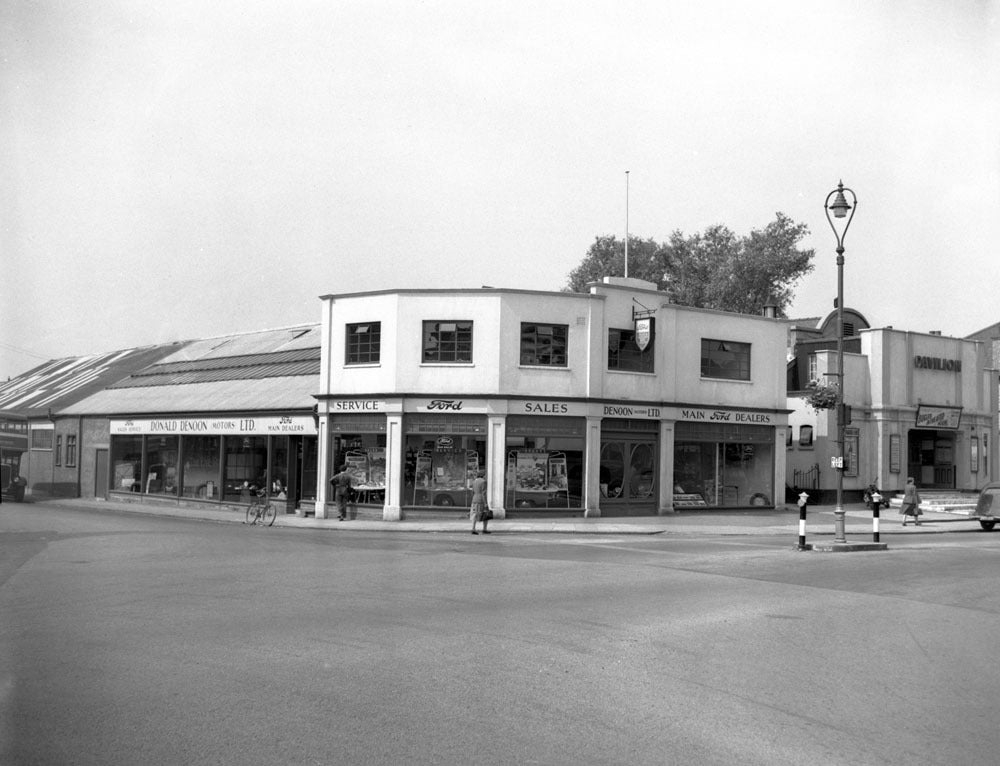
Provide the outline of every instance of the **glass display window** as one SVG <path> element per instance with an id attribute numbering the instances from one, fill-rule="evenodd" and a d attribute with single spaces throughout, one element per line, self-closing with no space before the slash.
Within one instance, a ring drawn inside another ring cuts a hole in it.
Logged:
<path id="1" fill-rule="evenodd" d="M 456 507 L 467 508 L 471 505 L 471 487 L 478 471 L 486 465 L 485 440 L 474 435 L 432 434 L 408 434 L 406 439 L 403 495 L 404 501 L 416 506 Z"/>
<path id="2" fill-rule="evenodd" d="M 774 504 L 773 474 L 774 470 L 774 451 L 773 429 L 749 426 L 713 427 L 690 424 L 678 424 L 674 450 L 674 487 L 675 505 L 705 505 L 709 507 L 739 507 L 770 506 Z"/>
<path id="3" fill-rule="evenodd" d="M 146 437 L 145 454 L 146 473 L 144 479 L 143 491 L 147 494 L 177 495 L 179 486 L 178 461 L 179 436 L 150 436 Z"/>
<path id="4" fill-rule="evenodd" d="M 220 500 L 220 454 L 221 436 L 202 436 L 183 436 L 183 451 L 182 496 L 197 499 Z"/>
<path id="5" fill-rule="evenodd" d="M 266 487 L 267 451 L 267 436 L 225 436 L 224 441 L 224 458 L 223 499 L 230 502 L 249 503 L 255 491 Z"/>
<path id="6" fill-rule="evenodd" d="M 382 433 L 342 433 L 334 436 L 332 453 L 334 471 L 338 471 L 341 466 L 346 465 L 348 471 L 352 476 L 352 487 L 357 503 L 382 505 L 385 501 L 386 481 L 386 434 Z"/>
<path id="7" fill-rule="evenodd" d="M 506 450 L 504 490 L 506 507 L 523 509 L 544 508 L 581 509 L 583 505 L 583 487 L 585 432 L 585 422 L 582 418 L 543 416 L 508 416 L 506 426 Z"/>
<path id="8" fill-rule="evenodd" d="M 289 461 L 289 436 L 272 436 L 271 441 L 271 447 L 269 473 L 271 483 L 269 493 L 271 497 L 278 499 L 287 499 L 289 483 L 288 479 Z"/>
<path id="9" fill-rule="evenodd" d="M 141 488 L 141 475 L 143 440 L 142 436 L 115 436 L 111 438 L 112 490 L 130 492 L 139 492 Z"/>

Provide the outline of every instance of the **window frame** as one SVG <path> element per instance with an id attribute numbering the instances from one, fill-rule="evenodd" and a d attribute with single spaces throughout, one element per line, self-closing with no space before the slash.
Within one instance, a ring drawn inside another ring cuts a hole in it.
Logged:
<path id="1" fill-rule="evenodd" d="M 748 382 L 752 380 L 752 344 L 747 342 L 702 337 L 701 342 L 701 379 L 724 380 Z M 734 361 L 736 363 L 735 374 L 724 374 Z M 716 355 L 720 353 L 728 354 L 733 356 L 721 359 Z M 734 348 L 725 348 L 730 345 Z"/>
<path id="2" fill-rule="evenodd" d="M 569 325 L 544 322 L 527 322 L 521 321 L 520 328 L 519 364 L 526 366 L 553 367 L 568 368 L 568 347 Z M 549 338 L 548 344 L 549 348 L 546 353 L 541 352 L 539 338 Z M 528 344 L 533 344 L 529 350 Z M 540 332 L 544 329 L 549 332 Z"/>
<path id="3" fill-rule="evenodd" d="M 345 325 L 345 366 L 380 364 L 381 330 L 381 321 L 376 321 L 349 323 Z M 365 328 L 366 332 L 360 332 L 361 328 Z"/>
<path id="4" fill-rule="evenodd" d="M 644 350 L 640 350 L 635 342 L 636 332 L 634 328 L 619 328 L 609 327 L 607 338 L 607 358 L 606 363 L 608 371 L 650 374 L 655 374 L 655 335 Z M 623 360 L 634 360 L 643 364 L 625 365 L 621 364 Z M 623 342 L 632 344 L 635 350 L 626 348 L 623 357 Z M 617 341 L 616 346 L 612 348 L 612 336 L 617 332 Z M 613 357 L 616 363 L 612 365 Z"/>
<path id="5" fill-rule="evenodd" d="M 55 434 L 55 444 L 53 452 L 53 459 L 55 467 L 61 467 L 62 463 L 61 458 L 62 447 L 63 441 L 62 434 Z"/>
<path id="6" fill-rule="evenodd" d="M 76 467 L 77 459 L 77 438 L 76 434 L 66 434 L 65 467 Z"/>
<path id="7" fill-rule="evenodd" d="M 799 435 L 798 444 L 799 448 L 813 448 L 814 444 L 814 427 L 808 424 L 804 424 L 799 427 Z"/>
<path id="8" fill-rule="evenodd" d="M 474 355 L 474 320 L 460 319 L 423 320 L 421 340 L 421 364 L 473 364 Z M 428 345 L 432 335 L 437 335 L 435 350 Z M 441 337 L 446 333 L 450 337 Z"/>

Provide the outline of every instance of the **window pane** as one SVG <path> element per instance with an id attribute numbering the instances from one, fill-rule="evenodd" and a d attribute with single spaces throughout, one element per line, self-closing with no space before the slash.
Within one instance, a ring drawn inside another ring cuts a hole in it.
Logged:
<path id="1" fill-rule="evenodd" d="M 111 459 L 113 470 L 112 489 L 129 492 L 138 492 L 140 488 L 141 463 L 142 457 L 142 436 L 113 436 L 111 446 Z"/>
<path id="2" fill-rule="evenodd" d="M 220 436 L 184 436 L 183 492 L 183 496 L 201 499 L 220 499 L 219 483 L 220 479 Z"/>
<path id="3" fill-rule="evenodd" d="M 357 324 L 348 324 L 346 328 L 346 364 L 363 364 L 378 363 L 380 359 L 380 322 L 369 322 Z"/>
<path id="4" fill-rule="evenodd" d="M 640 350 L 636 342 L 636 334 L 634 330 L 622 329 L 609 329 L 608 340 L 608 369 L 650 373 L 654 372 L 654 340 L 651 339 L 645 350 Z"/>
<path id="5" fill-rule="evenodd" d="M 473 340 L 472 333 L 473 325 L 472 321 L 448 322 L 424 321 L 423 326 L 423 361 L 434 363 L 468 363 L 472 361 Z"/>
<path id="6" fill-rule="evenodd" d="M 701 373 L 702 377 L 736 380 L 750 380 L 750 344 L 730 341 L 721 341 L 717 339 L 702 339 L 701 360 Z"/>
<path id="7" fill-rule="evenodd" d="M 520 363 L 526 365 L 557 366 L 567 366 L 567 347 L 568 325 L 543 325 L 535 323 L 521 323 L 521 338 Z"/>

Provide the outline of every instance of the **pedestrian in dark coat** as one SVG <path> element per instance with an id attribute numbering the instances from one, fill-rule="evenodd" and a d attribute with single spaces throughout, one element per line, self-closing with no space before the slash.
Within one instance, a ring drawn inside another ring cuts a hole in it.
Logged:
<path id="1" fill-rule="evenodd" d="M 350 473 L 347 470 L 347 465 L 345 464 L 340 467 L 339 472 L 329 480 L 334 490 L 334 495 L 338 510 L 338 520 L 345 520 L 347 516 L 347 504 L 350 494 L 352 478 Z"/>
<path id="2" fill-rule="evenodd" d="M 900 512 L 903 514 L 902 526 L 906 526 L 908 517 L 913 516 L 914 525 L 919 525 L 919 515 L 921 515 L 921 511 L 919 507 L 921 501 L 918 490 L 912 477 L 908 477 L 904 492 L 902 504 Z"/>

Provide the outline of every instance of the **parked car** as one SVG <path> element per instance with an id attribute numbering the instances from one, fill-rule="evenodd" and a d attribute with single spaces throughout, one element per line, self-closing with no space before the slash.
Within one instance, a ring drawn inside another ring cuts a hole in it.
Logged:
<path id="1" fill-rule="evenodd" d="M 984 530 L 992 530 L 1000 518 L 1000 481 L 986 484 L 981 491 L 978 499 L 974 517 Z"/>

